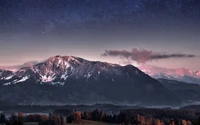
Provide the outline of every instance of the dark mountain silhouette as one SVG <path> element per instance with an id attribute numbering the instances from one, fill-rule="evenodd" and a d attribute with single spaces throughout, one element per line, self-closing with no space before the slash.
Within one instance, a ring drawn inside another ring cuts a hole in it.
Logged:
<path id="1" fill-rule="evenodd" d="M 198 84 L 188 83 L 177 81 L 165 79 L 158 79 L 164 86 L 174 92 L 176 96 L 177 96 L 186 104 L 184 105 L 193 104 L 200 104 L 200 85 Z"/>

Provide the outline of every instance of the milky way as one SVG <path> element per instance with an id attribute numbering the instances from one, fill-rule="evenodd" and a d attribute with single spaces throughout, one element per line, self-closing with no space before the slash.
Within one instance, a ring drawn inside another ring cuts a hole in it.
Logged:
<path id="1" fill-rule="evenodd" d="M 27 55 L 21 56 L 24 54 L 18 49 L 27 48 L 23 51 L 29 50 L 31 55 L 37 56 L 39 53 L 33 54 L 34 52 L 30 46 L 37 47 L 38 51 L 42 53 L 44 49 L 49 50 L 40 55 L 46 56 L 58 53 L 68 53 L 83 56 L 79 53 L 89 54 L 83 49 L 90 48 L 97 53 L 94 55 L 87 55 L 90 57 L 98 56 L 107 49 L 128 49 L 136 47 L 151 49 L 159 49 L 157 51 L 167 51 L 171 49 L 170 51 L 178 52 L 187 51 L 183 53 L 199 54 L 200 53 L 197 49 L 200 39 L 199 35 L 200 29 L 200 0 L 0 0 L 0 40 L 1 44 L 0 51 L 5 53 L 0 55 L 2 57 L 8 56 L 13 57 L 13 53 L 19 53 L 18 55 L 22 61 L 22 62 Z M 11 59 L 7 59 L 4 63 L 8 62 Z M 74 50 L 81 51 L 79 52 L 74 52 Z M 48 52 L 53 49 L 55 51 Z M 176 48 L 173 46 L 179 46 Z"/>
<path id="2" fill-rule="evenodd" d="M 133 30 L 133 28 L 150 30 L 153 28 L 157 29 L 166 28 L 165 30 L 176 28 L 192 28 L 199 25 L 200 17 L 200 2 L 197 0 L 142 0 L 41 0 L 1 0 L 0 6 L 1 38 L 12 36 L 13 34 L 24 35 L 42 35 L 50 33 L 56 33 L 67 34 L 79 32 L 87 32 L 85 33 L 96 31 L 97 33 L 102 31 L 106 27 L 111 30 L 116 27 L 117 28 L 122 28 L 125 30 Z"/>

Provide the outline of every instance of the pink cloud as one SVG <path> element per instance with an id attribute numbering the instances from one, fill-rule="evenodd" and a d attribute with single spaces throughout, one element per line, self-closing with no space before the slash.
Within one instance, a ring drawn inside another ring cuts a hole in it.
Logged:
<path id="1" fill-rule="evenodd" d="M 189 54 L 179 54 L 181 53 L 170 54 L 160 53 L 156 52 L 143 49 L 141 49 L 133 48 L 132 51 L 122 50 L 105 50 L 105 54 L 104 52 L 101 56 L 105 56 L 118 57 L 133 61 L 135 61 L 140 64 L 140 63 L 144 63 L 143 64 L 149 61 L 154 60 L 164 59 L 175 58 L 191 58 L 198 57 L 200 56 Z"/>

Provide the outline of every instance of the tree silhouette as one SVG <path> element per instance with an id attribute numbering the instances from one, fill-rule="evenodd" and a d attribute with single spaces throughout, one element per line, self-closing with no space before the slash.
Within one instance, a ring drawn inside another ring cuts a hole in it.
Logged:
<path id="1" fill-rule="evenodd" d="M 80 123 L 81 121 L 81 112 L 80 112 L 77 111 L 73 112 L 72 118 L 72 122 L 76 123 Z"/>

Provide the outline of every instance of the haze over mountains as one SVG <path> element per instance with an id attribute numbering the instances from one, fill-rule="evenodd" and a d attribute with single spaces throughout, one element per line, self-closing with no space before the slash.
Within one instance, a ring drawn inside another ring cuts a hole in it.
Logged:
<path id="1" fill-rule="evenodd" d="M 3 69 L 12 71 L 16 71 L 23 67 L 27 67 L 32 66 L 40 62 L 36 61 L 30 61 L 28 62 L 27 62 L 21 65 L 16 65 L 6 66 L 4 65 L 0 66 L 0 69 Z"/>

